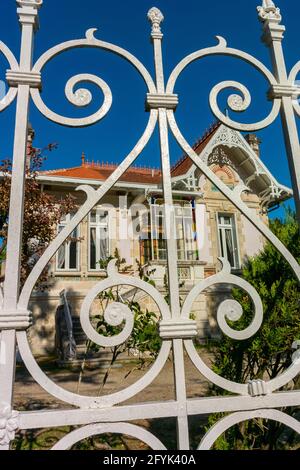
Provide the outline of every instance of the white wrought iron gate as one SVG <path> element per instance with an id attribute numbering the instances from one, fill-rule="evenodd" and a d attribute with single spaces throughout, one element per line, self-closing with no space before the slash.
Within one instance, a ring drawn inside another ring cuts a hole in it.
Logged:
<path id="1" fill-rule="evenodd" d="M 29 346 L 26 331 L 31 323 L 31 314 L 28 308 L 29 299 L 40 274 L 65 240 L 133 163 L 149 141 L 157 124 L 159 128 L 164 199 L 167 207 L 166 228 L 168 234 L 175 234 L 175 217 L 172 208 L 172 196 L 168 134 L 170 129 L 178 143 L 196 166 L 283 255 L 299 280 L 300 270 L 296 261 L 283 245 L 241 200 L 242 186 L 232 190 L 222 183 L 194 151 L 178 128 L 174 113 L 178 104 L 176 81 L 183 70 L 190 64 L 206 56 L 219 55 L 235 57 L 250 64 L 260 71 L 270 84 L 269 98 L 274 103 L 269 116 L 261 121 L 246 125 L 232 120 L 218 108 L 217 97 L 222 90 L 232 88 L 240 92 L 229 97 L 228 104 L 232 111 L 240 112 L 247 109 L 251 100 L 249 91 L 238 82 L 223 82 L 212 89 L 210 96 L 211 108 L 216 117 L 228 127 L 242 131 L 256 131 L 271 125 L 280 112 L 283 127 L 298 216 L 300 212 L 299 190 L 300 186 L 300 148 L 295 115 L 300 116 L 300 105 L 296 98 L 300 93 L 300 88 L 294 84 L 300 69 L 299 61 L 288 75 L 282 45 L 284 30 L 280 11 L 271 0 L 264 0 L 258 11 L 264 32 L 264 39 L 272 54 L 273 72 L 255 58 L 244 52 L 228 47 L 224 38 L 218 37 L 218 44 L 198 51 L 184 58 L 175 68 L 166 82 L 164 77 L 161 24 L 164 18 L 158 8 L 152 8 L 148 14 L 151 26 L 156 76 L 155 81 L 140 61 L 121 47 L 98 40 L 95 36 L 96 29 L 88 30 L 85 38 L 62 43 L 45 52 L 33 66 L 32 59 L 34 35 L 38 28 L 38 12 L 43 0 L 17 0 L 17 11 L 22 30 L 20 57 L 19 62 L 6 45 L 0 41 L 0 50 L 10 65 L 6 78 L 9 87 L 6 97 L 0 104 L 1 112 L 17 100 L 10 207 L 10 214 L 4 292 L 1 296 L 0 324 L 1 336 L 0 385 L 0 449 L 7 450 L 17 430 L 72 425 L 79 427 L 55 444 L 54 449 L 68 449 L 75 443 L 92 435 L 106 433 L 123 433 L 144 441 L 153 449 L 164 449 L 164 445 L 148 431 L 129 422 L 136 420 L 176 417 L 179 449 L 189 449 L 188 416 L 222 412 L 230 413 L 209 430 L 199 445 L 199 449 L 209 449 L 221 434 L 236 423 L 257 417 L 278 421 L 300 433 L 300 423 L 277 408 L 300 405 L 300 391 L 278 392 L 280 388 L 296 377 L 300 369 L 300 355 L 296 353 L 290 367 L 279 376 L 269 381 L 255 380 L 247 384 L 231 382 L 213 372 L 203 361 L 197 352 L 192 340 L 197 335 L 196 322 L 190 319 L 192 304 L 196 297 L 209 286 L 227 283 L 244 289 L 252 299 L 255 309 L 255 314 L 251 325 L 243 331 L 234 331 L 225 319 L 237 320 L 242 314 L 241 306 L 235 300 L 222 303 L 218 311 L 218 322 L 225 335 L 238 340 L 249 338 L 257 332 L 263 320 L 262 303 L 255 289 L 245 281 L 231 273 L 229 264 L 223 259 L 222 271 L 196 285 L 185 300 L 184 305 L 180 307 L 176 241 L 173 236 L 167 236 L 167 252 L 170 306 L 154 287 L 140 280 L 119 274 L 113 261 L 109 266 L 107 279 L 97 284 L 88 294 L 82 305 L 81 324 L 87 336 L 99 345 L 110 346 L 124 342 L 132 332 L 133 324 L 132 314 L 122 305 L 115 305 L 115 309 L 106 312 L 105 319 L 110 324 L 125 324 L 123 331 L 115 337 L 104 338 L 92 328 L 89 318 L 89 306 L 98 293 L 112 286 L 124 284 L 139 288 L 153 298 L 161 311 L 160 334 L 163 341 L 160 352 L 153 366 L 137 382 L 125 389 L 107 396 L 86 397 L 69 392 L 50 380 L 35 361 Z M 30 99 L 46 118 L 62 125 L 77 127 L 91 125 L 99 121 L 109 112 L 112 102 L 110 87 L 99 77 L 87 74 L 77 75 L 68 81 L 65 92 L 69 101 L 76 106 L 88 105 L 93 97 L 87 89 L 74 89 L 82 81 L 94 83 L 103 91 L 104 101 L 100 109 L 91 116 L 81 119 L 73 119 L 57 115 L 44 104 L 41 94 L 42 72 L 45 65 L 58 54 L 78 47 L 102 49 L 114 53 L 131 63 L 144 80 L 147 90 L 146 102 L 149 113 L 149 121 L 143 134 L 134 148 L 102 186 L 95 190 L 87 186 L 77 188 L 86 193 L 86 201 L 65 228 L 49 246 L 34 267 L 20 293 L 19 287 L 28 111 Z M 34 380 L 50 394 L 60 400 L 77 407 L 62 411 L 49 410 L 20 412 L 12 409 L 16 347 L 16 341 L 23 360 Z M 159 396 L 155 402 L 123 405 L 124 401 L 136 395 L 154 380 L 165 364 L 173 349 L 175 396 L 173 401 L 161 401 Z M 230 396 L 187 398 L 184 361 L 184 348 L 196 367 L 209 381 L 234 394 Z"/>

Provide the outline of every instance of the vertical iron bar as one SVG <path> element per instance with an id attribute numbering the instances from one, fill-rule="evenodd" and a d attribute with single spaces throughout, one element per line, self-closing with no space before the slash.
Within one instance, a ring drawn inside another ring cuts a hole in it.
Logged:
<path id="1" fill-rule="evenodd" d="M 19 78 L 15 125 L 12 172 L 10 198 L 6 262 L 5 273 L 3 306 L 2 313 L 6 315 L 13 315 L 17 313 L 17 306 L 19 294 L 22 247 L 24 197 L 26 162 L 27 131 L 30 93 L 30 84 L 25 84 L 21 77 L 23 73 L 27 75 L 31 72 L 32 64 L 33 45 L 34 31 L 37 25 L 38 8 L 41 6 L 41 2 L 32 1 L 32 6 L 25 2 L 18 0 L 19 7 L 17 11 L 21 25 L 21 38 L 20 61 Z M 5 353 L 5 361 L 0 366 L 0 403 L 12 406 L 13 400 L 13 395 L 15 363 L 15 329 L 8 329 L 1 332 L 1 345 Z M 0 446 L 0 450 L 9 450 L 9 445 Z"/>
<path id="2" fill-rule="evenodd" d="M 167 253 L 168 283 L 170 306 L 172 318 L 179 319 L 181 311 L 180 305 L 177 246 L 176 239 L 176 226 L 175 215 L 172 192 L 170 155 L 167 116 L 167 111 L 166 107 L 159 107 L 158 111 L 159 115 L 159 129 L 161 156 L 161 160 L 163 179 L 163 189 L 165 212 L 165 226 L 167 242 Z M 173 344 L 174 366 L 174 375 L 176 399 L 179 405 L 179 415 L 177 418 L 177 430 L 178 448 L 181 450 L 189 450 L 189 432 L 186 403 L 186 392 L 185 373 L 183 343 L 181 339 L 174 339 Z M 161 33 L 160 24 L 164 18 L 161 12 L 158 9 L 154 8 L 148 12 L 148 17 L 152 24 L 152 31 L 151 35 L 154 47 L 154 53 L 157 93 L 161 95 L 165 94 L 165 89 L 163 65 L 162 52 L 162 42 L 163 34 Z"/>
<path id="3" fill-rule="evenodd" d="M 281 25 L 281 17 L 279 9 L 274 4 L 267 7 L 259 7 L 259 16 L 263 23 L 264 33 L 262 39 L 270 50 L 274 73 L 277 80 L 282 89 L 280 96 L 282 101 L 281 110 L 281 117 L 287 154 L 290 173 L 291 177 L 298 220 L 300 223 L 300 150 L 299 139 L 296 120 L 293 105 L 293 96 L 291 92 L 292 87 L 288 80 L 287 70 L 283 50 L 282 43 L 284 36 L 285 26 Z"/>

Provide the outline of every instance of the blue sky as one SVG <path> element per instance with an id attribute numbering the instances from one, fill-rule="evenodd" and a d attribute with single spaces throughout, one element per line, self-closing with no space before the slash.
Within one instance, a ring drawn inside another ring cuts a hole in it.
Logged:
<path id="1" fill-rule="evenodd" d="M 231 47 L 238 48 L 255 56 L 270 67 L 269 51 L 261 42 L 261 25 L 258 20 L 256 10 L 259 0 L 236 1 L 156 0 L 101 1 L 97 0 L 45 0 L 40 15 L 41 28 L 36 37 L 35 58 L 52 46 L 71 39 L 83 38 L 86 30 L 92 27 L 98 28 L 97 37 L 125 48 L 138 57 L 153 75 L 153 50 L 149 40 L 150 28 L 146 16 L 148 10 L 153 6 L 160 8 L 165 16 L 163 25 L 164 39 L 163 43 L 165 72 L 166 78 L 178 62 L 188 53 L 216 44 L 214 36 L 219 35 L 224 36 Z M 110 85 L 114 99 L 112 109 L 106 118 L 94 126 L 82 129 L 73 129 L 62 127 L 47 120 L 31 105 L 30 119 L 36 132 L 36 145 L 42 147 L 51 142 L 57 142 L 60 146 L 50 157 L 45 165 L 48 169 L 80 165 L 80 157 L 83 150 L 89 160 L 113 162 L 120 162 L 135 144 L 145 128 L 148 116 L 144 111 L 145 85 L 133 68 L 123 60 L 109 53 L 97 50 L 78 49 L 55 58 L 45 67 L 43 75 L 43 100 L 52 110 L 70 117 L 85 116 L 94 112 L 102 102 L 102 95 L 95 87 L 87 85 L 93 93 L 94 100 L 90 107 L 83 109 L 75 108 L 65 99 L 64 88 L 68 79 L 75 74 L 90 73 L 98 75 Z M 198 139 L 214 120 L 208 104 L 208 96 L 212 87 L 223 80 L 239 81 L 248 87 L 253 97 L 251 108 L 243 114 L 233 117 L 245 122 L 253 122 L 261 119 L 269 113 L 270 105 L 265 98 L 268 85 L 259 73 L 249 66 L 235 59 L 227 58 L 207 58 L 190 66 L 178 81 L 175 92 L 179 93 L 180 102 L 176 116 L 182 131 L 191 144 Z M 271 127 L 259 133 L 262 140 L 262 159 L 281 183 L 290 186 L 290 179 L 279 118 Z M 287 30 L 284 43 L 287 65 L 289 69 L 299 60 L 299 39 L 298 34 L 300 5 L 298 0 L 278 1 Z M 14 0 L 2 0 L 1 5 L 1 18 L 0 38 L 18 55 L 20 36 Z M 1 136 L 0 143 L 0 154 L 3 159 L 12 155 L 12 131 L 15 107 L 11 108 L 0 115 Z M 157 133 L 137 161 L 138 165 L 159 166 L 159 153 Z M 182 153 L 171 137 L 171 158 L 174 163 Z M 4 76 L 7 65 L 6 60 L 0 58 L 0 78 Z M 224 93 L 219 105 L 224 108 L 228 94 Z"/>

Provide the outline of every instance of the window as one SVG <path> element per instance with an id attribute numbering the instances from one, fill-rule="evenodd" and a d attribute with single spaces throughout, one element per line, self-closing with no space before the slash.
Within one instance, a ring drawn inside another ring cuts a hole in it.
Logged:
<path id="1" fill-rule="evenodd" d="M 78 240 L 79 236 L 79 227 L 77 227 L 72 233 L 68 240 L 59 248 L 57 255 L 57 260 L 56 264 L 59 271 L 79 271 L 79 244 Z M 63 218 L 58 226 L 58 232 L 61 232 L 64 228 L 70 221 L 73 216 L 69 214 Z"/>
<path id="2" fill-rule="evenodd" d="M 144 263 L 151 260 L 163 261 L 167 259 L 167 245 L 165 223 L 165 206 L 153 202 L 150 206 L 150 216 L 148 221 L 148 225 L 144 226 L 140 242 L 141 246 L 141 262 Z M 174 204 L 177 248 L 178 259 L 182 261 L 187 261 L 198 260 L 197 239 L 196 235 L 195 210 L 191 202 L 177 202 Z"/>
<path id="3" fill-rule="evenodd" d="M 218 225 L 219 241 L 220 253 L 222 257 L 227 258 L 232 268 L 238 269 L 240 266 L 239 260 L 237 240 L 235 219 L 233 215 L 229 214 L 218 214 Z"/>
<path id="4" fill-rule="evenodd" d="M 165 225 L 165 209 L 163 205 L 155 204 L 151 204 L 150 209 L 151 233 L 150 231 L 151 247 L 151 254 L 152 260 L 166 260 L 167 258 L 166 230 Z"/>
<path id="5" fill-rule="evenodd" d="M 110 251 L 109 242 L 109 215 L 108 211 L 98 209 L 92 211 L 89 216 L 89 270 L 97 270 L 101 269 L 100 260 L 106 260 L 109 256 Z"/>

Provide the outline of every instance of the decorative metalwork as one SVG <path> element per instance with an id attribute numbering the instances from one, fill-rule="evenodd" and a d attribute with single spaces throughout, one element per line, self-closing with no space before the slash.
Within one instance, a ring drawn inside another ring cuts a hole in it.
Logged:
<path id="1" fill-rule="evenodd" d="M 99 435 L 109 433 L 125 434 L 138 439 L 149 445 L 152 450 L 166 450 L 163 444 L 152 434 L 144 429 L 132 424 L 124 423 L 112 423 L 108 424 L 93 424 L 79 429 L 70 433 L 59 441 L 51 450 L 65 450 L 70 449 L 73 445 L 82 440 L 95 435 Z"/>
<path id="2" fill-rule="evenodd" d="M 123 343 L 131 334 L 133 326 L 132 312 L 122 304 L 113 303 L 106 309 L 104 317 L 109 326 L 123 325 L 122 331 L 114 337 L 105 337 L 94 331 L 89 318 L 90 306 L 96 296 L 109 287 L 126 284 L 146 292 L 160 309 L 160 335 L 163 341 L 160 352 L 151 369 L 135 383 L 123 390 L 106 396 L 89 397 L 70 392 L 53 382 L 42 370 L 33 356 L 28 341 L 26 331 L 30 323 L 29 299 L 40 274 L 53 256 L 78 225 L 130 167 L 148 143 L 157 124 L 159 128 L 164 201 L 168 207 L 173 207 L 170 167 L 168 127 L 184 151 L 205 176 L 282 254 L 300 281 L 300 269 L 298 263 L 269 229 L 242 201 L 241 193 L 248 188 L 241 184 L 232 191 L 208 167 L 208 154 L 197 155 L 178 128 L 174 113 L 178 104 L 178 97 L 174 92 L 178 77 L 189 64 L 206 56 L 226 56 L 238 58 L 256 68 L 270 83 L 269 99 L 273 102 L 271 113 L 262 121 L 244 124 L 233 120 L 218 108 L 218 95 L 229 87 L 237 92 L 229 97 L 228 106 L 235 112 L 245 111 L 251 105 L 251 95 L 246 87 L 235 81 L 222 82 L 213 88 L 210 94 L 210 106 L 216 117 L 228 128 L 214 148 L 230 141 L 232 146 L 247 145 L 236 141 L 230 128 L 243 131 L 254 131 L 267 127 L 281 114 L 297 209 L 300 219 L 300 173 L 299 169 L 300 153 L 295 114 L 300 116 L 300 105 L 295 99 L 300 93 L 295 81 L 300 69 L 299 61 L 288 75 L 281 45 L 285 28 L 281 24 L 281 13 L 272 0 L 265 0 L 258 10 L 264 31 L 263 39 L 270 49 L 274 66 L 273 72 L 254 57 L 242 51 L 228 47 L 225 39 L 218 37 L 218 45 L 191 53 L 176 66 L 165 85 L 161 43 L 162 39 L 161 24 L 164 18 L 158 8 L 152 8 L 147 15 L 151 25 L 156 77 L 155 82 L 142 63 L 126 50 L 97 39 L 95 35 L 96 29 L 89 29 L 83 39 L 73 40 L 57 45 L 43 54 L 33 66 L 32 61 L 33 36 L 38 29 L 38 12 L 43 0 L 18 0 L 18 13 L 22 31 L 20 63 L 7 46 L 0 41 L 0 51 L 10 66 L 6 76 L 9 89 L 0 106 L 2 112 L 16 99 L 17 103 L 10 206 L 10 213 L 14 214 L 9 223 L 4 291 L 0 298 L 0 319 L 1 341 L 6 358 L 0 364 L 0 449 L 7 450 L 17 428 L 23 429 L 57 426 L 66 424 L 83 426 L 60 440 L 53 449 L 67 449 L 83 438 L 102 433 L 125 433 L 142 440 L 154 449 L 163 449 L 164 445 L 146 430 L 125 422 L 143 418 L 177 417 L 178 449 L 189 449 L 188 416 L 218 412 L 232 412 L 210 430 L 199 445 L 199 449 L 208 449 L 225 430 L 241 421 L 258 417 L 276 420 L 300 432 L 299 422 L 275 408 L 300 405 L 300 391 L 275 393 L 300 372 L 298 342 L 293 343 L 295 351 L 290 367 L 278 377 L 268 381 L 251 381 L 245 384 L 232 382 L 221 377 L 211 370 L 200 357 L 191 339 L 197 334 L 196 323 L 190 317 L 193 302 L 200 293 L 210 286 L 221 284 L 235 285 L 247 292 L 253 302 L 254 316 L 251 324 L 244 331 L 235 331 L 225 320 L 237 321 L 243 314 L 242 307 L 235 301 L 227 300 L 220 305 L 217 314 L 218 323 L 224 334 L 237 340 L 243 340 L 254 335 L 263 323 L 263 308 L 261 300 L 255 289 L 242 279 L 232 274 L 228 262 L 221 258 L 223 268 L 221 272 L 197 284 L 188 295 L 182 308 L 180 302 L 176 239 L 170 235 L 167 241 L 168 277 L 170 306 L 154 287 L 135 278 L 119 274 L 113 260 L 108 267 L 108 278 L 94 286 L 83 301 L 81 312 L 81 325 L 88 337 L 98 345 L 111 347 Z M 87 74 L 75 75 L 66 84 L 65 93 L 69 102 L 78 107 L 88 106 L 93 98 L 89 90 L 77 87 L 80 82 L 91 82 L 103 91 L 104 100 L 98 111 L 90 116 L 78 119 L 57 115 L 42 100 L 41 86 L 44 66 L 57 55 L 69 50 L 82 47 L 100 49 L 116 54 L 130 63 L 142 77 L 146 86 L 146 101 L 149 117 L 145 131 L 133 149 L 102 186 L 96 190 L 86 185 L 76 188 L 86 193 L 86 200 L 76 214 L 48 247 L 33 268 L 20 293 L 20 251 L 22 232 L 25 160 L 29 101 L 31 97 L 35 105 L 46 118 L 62 125 L 76 127 L 92 125 L 104 118 L 112 106 L 112 94 L 108 85 L 99 77 Z M 50 394 L 77 408 L 62 411 L 44 410 L 33 413 L 12 411 L 11 407 L 16 353 L 16 339 L 23 360 L 32 377 Z M 120 404 L 144 389 L 156 378 L 168 359 L 172 348 L 175 376 L 175 400 L 166 402 L 140 403 L 133 405 Z M 224 389 L 239 395 L 239 399 L 227 396 L 188 399 L 186 393 L 184 347 L 195 366 L 208 380 Z M 166 211 L 166 233 L 176 234 L 174 211 Z"/>
<path id="3" fill-rule="evenodd" d="M 216 164 L 222 167 L 223 166 L 227 165 L 236 170 L 235 164 L 234 164 L 228 156 L 226 152 L 221 148 L 215 148 L 211 155 L 209 156 L 208 161 L 208 166 L 213 165 L 211 164 Z"/>

